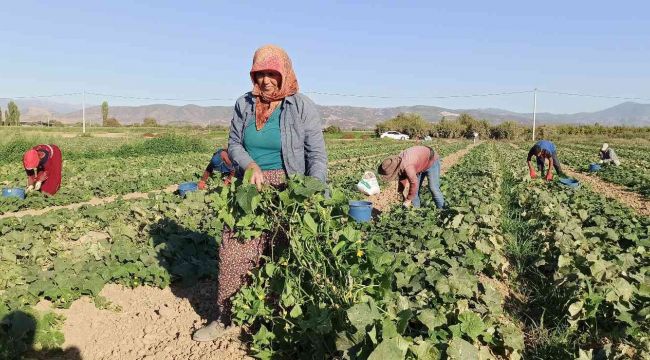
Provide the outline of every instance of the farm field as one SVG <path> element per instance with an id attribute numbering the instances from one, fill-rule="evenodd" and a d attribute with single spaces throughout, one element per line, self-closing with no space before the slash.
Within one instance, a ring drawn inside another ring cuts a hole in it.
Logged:
<path id="1" fill-rule="evenodd" d="M 23 352 L 33 358 L 104 359 L 304 358 L 397 359 L 650 359 L 650 218 L 627 206 L 625 199 L 613 201 L 586 184 L 576 189 L 528 178 L 525 159 L 530 143 L 484 142 L 472 147 L 469 141 L 426 141 L 440 153 L 443 162 L 442 189 L 449 208 L 437 211 L 428 192 L 422 193 L 422 209 L 405 209 L 395 200 L 394 183 L 381 183 L 383 193 L 370 198 L 381 205 L 371 222 L 358 225 L 347 216 L 348 201 L 367 198 L 354 189 L 365 169 L 374 171 L 383 157 L 396 153 L 416 142 L 372 139 L 327 139 L 331 198 L 322 197 L 320 185 L 308 179 L 295 179 L 286 190 L 257 192 L 242 184 L 226 187 L 214 177 L 207 191 L 192 193 L 183 199 L 169 190 L 171 185 L 198 179 L 217 145 L 226 145 L 225 132 L 195 132 L 187 135 L 173 132 L 145 139 L 142 132 L 127 132 L 124 136 L 66 137 L 56 133 L 22 134 L 11 141 L 3 136 L 0 178 L 4 186 L 20 186 L 25 181 L 20 162 L 21 146 L 40 140 L 60 143 L 65 157 L 63 187 L 56 197 L 33 196 L 23 201 L 0 198 L 0 358 L 12 358 Z M 235 322 L 242 327 L 242 336 L 213 343 L 194 343 L 189 336 L 214 312 L 214 283 L 217 273 L 216 254 L 224 225 L 234 228 L 246 238 L 283 225 L 290 246 L 269 256 L 250 284 L 234 297 Z M 594 176 L 644 196 L 650 169 L 642 154 L 645 145 L 610 143 L 629 166 L 604 171 Z M 558 145 L 561 159 L 577 171 L 594 161 L 600 144 L 585 142 Z M 110 201 L 67 209 L 51 207 L 71 205 L 100 198 Z M 22 329 L 29 320 L 37 324 L 33 339 Z"/>

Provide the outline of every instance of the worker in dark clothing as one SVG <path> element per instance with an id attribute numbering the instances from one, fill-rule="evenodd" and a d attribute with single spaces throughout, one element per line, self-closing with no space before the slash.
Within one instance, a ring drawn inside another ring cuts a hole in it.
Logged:
<path id="1" fill-rule="evenodd" d="M 549 160 L 549 168 L 545 178 L 550 182 L 553 178 L 552 170 L 554 167 L 559 176 L 563 173 L 560 162 L 557 156 L 556 146 L 551 142 L 547 140 L 540 140 L 530 150 L 527 157 L 527 163 L 529 168 L 530 178 L 536 178 L 536 173 L 531 162 L 532 157 L 535 156 L 538 170 L 541 176 L 544 176 L 545 166 L 545 161 Z"/>
<path id="2" fill-rule="evenodd" d="M 213 155 L 210 162 L 205 170 L 201 179 L 198 183 L 199 189 L 206 189 L 206 182 L 212 175 L 216 170 L 220 173 L 226 185 L 230 184 L 235 172 L 234 168 L 228 154 L 227 149 L 218 149 Z"/>

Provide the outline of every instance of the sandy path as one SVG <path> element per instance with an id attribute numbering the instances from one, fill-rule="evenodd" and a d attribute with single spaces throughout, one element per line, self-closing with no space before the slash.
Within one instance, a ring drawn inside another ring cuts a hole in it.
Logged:
<path id="1" fill-rule="evenodd" d="M 397 191 L 397 181 L 394 181 L 384 186 L 380 194 L 367 197 L 369 201 L 372 201 L 374 210 L 380 212 L 390 207 L 391 205 L 401 201 L 401 197 Z M 480 144 L 480 142 L 476 144 L 471 144 L 465 148 L 448 155 L 441 160 L 441 175 L 444 175 L 447 171 L 461 160 L 471 149 Z"/>
<path id="2" fill-rule="evenodd" d="M 592 190 L 601 194 L 608 198 L 616 200 L 635 210 L 637 213 L 646 216 L 650 216 L 650 201 L 646 200 L 642 195 L 632 191 L 627 190 L 625 187 L 604 181 L 597 177 L 577 172 L 564 166 L 566 173 L 584 183 L 588 184 Z"/>
<path id="3" fill-rule="evenodd" d="M 198 343 L 191 339 L 192 333 L 206 323 L 202 316 L 206 317 L 214 314 L 216 302 L 216 283 L 204 281 L 190 288 L 180 289 L 173 286 L 164 289 L 142 286 L 132 289 L 112 284 L 106 285 L 100 294 L 122 309 L 114 310 L 99 310 L 88 297 L 75 301 L 69 309 L 55 310 L 67 317 L 63 329 L 65 337 L 64 351 L 73 354 L 78 354 L 83 360 L 118 359 L 130 360 L 135 359 L 188 360 L 211 359 L 252 359 L 247 356 L 245 347 L 236 333 L 219 341 Z M 74 356 L 62 356 L 69 359 Z M 46 307 L 40 304 L 39 309 Z"/>
<path id="4" fill-rule="evenodd" d="M 149 194 L 162 192 L 169 193 L 176 191 L 179 185 L 171 185 L 166 188 L 161 190 L 154 190 L 146 193 L 142 192 L 131 193 L 122 195 L 117 195 L 101 198 L 94 198 L 89 201 L 59 206 L 53 206 L 40 209 L 32 209 L 13 212 L 9 212 L 4 214 L 0 214 L 0 219 L 12 217 L 35 216 L 41 215 L 51 211 L 60 210 L 62 209 L 75 210 L 83 206 L 96 206 L 114 202 L 120 197 L 125 200 L 134 200 L 147 198 Z"/>

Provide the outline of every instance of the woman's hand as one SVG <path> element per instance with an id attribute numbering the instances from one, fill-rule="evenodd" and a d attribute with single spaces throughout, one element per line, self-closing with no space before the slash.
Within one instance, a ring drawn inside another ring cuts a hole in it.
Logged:
<path id="1" fill-rule="evenodd" d="M 264 182 L 264 177 L 261 169 L 255 162 L 251 162 L 247 167 L 246 170 L 252 170 L 253 172 L 252 177 L 251 175 L 250 183 L 255 185 L 256 186 L 258 191 L 261 191 L 262 187 L 262 185 Z"/>

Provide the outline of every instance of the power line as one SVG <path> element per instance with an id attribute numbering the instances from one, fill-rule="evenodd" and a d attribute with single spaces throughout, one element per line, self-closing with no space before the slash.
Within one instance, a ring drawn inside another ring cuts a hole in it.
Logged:
<path id="1" fill-rule="evenodd" d="M 117 98 L 135 100 L 142 100 L 165 101 L 180 101 L 193 102 L 216 101 L 226 101 L 224 100 L 233 101 L 237 99 L 233 98 L 202 98 L 196 99 L 174 98 L 166 98 L 144 97 L 140 97 L 120 95 L 101 93 L 90 92 L 86 92 L 86 94 L 113 98 Z"/>
<path id="2" fill-rule="evenodd" d="M 13 99 L 22 99 L 41 98 L 45 98 L 60 97 L 69 96 L 80 95 L 83 93 L 79 92 L 74 92 L 76 93 L 64 93 L 60 94 L 42 95 L 24 96 L 4 97 L 0 97 L 0 99 L 12 100 Z"/>
<path id="3" fill-rule="evenodd" d="M 528 90 L 524 91 L 504 92 L 478 94 L 458 95 L 434 96 L 393 96 L 371 95 L 346 94 L 338 93 L 333 93 L 313 91 L 308 91 L 304 94 L 312 94 L 330 96 L 352 97 L 365 98 L 395 99 L 438 99 L 461 98 L 483 97 L 498 96 L 518 94 L 533 93 L 533 90 Z"/>
<path id="4" fill-rule="evenodd" d="M 501 96 L 533 93 L 535 90 L 525 90 L 523 91 L 499 92 L 472 94 L 443 95 L 439 96 L 393 96 L 369 94 L 355 94 L 315 91 L 306 91 L 305 94 L 310 94 L 328 96 L 363 98 L 392 99 L 439 99 L 468 98 Z M 89 95 L 132 100 L 169 101 L 201 102 L 216 101 L 233 101 L 237 98 L 178 98 L 168 97 L 164 98 L 152 97 L 131 96 L 94 92 L 85 92 Z M 650 101 L 650 98 L 619 96 L 600 95 L 550 90 L 536 89 L 540 93 L 569 96 L 623 100 L 627 100 Z M 81 92 L 71 92 L 65 93 L 42 95 L 33 95 L 6 97 L 0 97 L 0 99 L 10 100 L 15 99 L 24 99 L 47 98 L 77 96 L 84 94 Z"/>
<path id="5" fill-rule="evenodd" d="M 554 94 L 558 95 L 573 96 L 585 97 L 596 98 L 612 99 L 623 100 L 637 100 L 650 101 L 650 98 L 632 97 L 617 96 L 597 95 L 590 94 L 574 93 L 546 90 L 539 89 L 536 91 L 543 93 Z"/>

